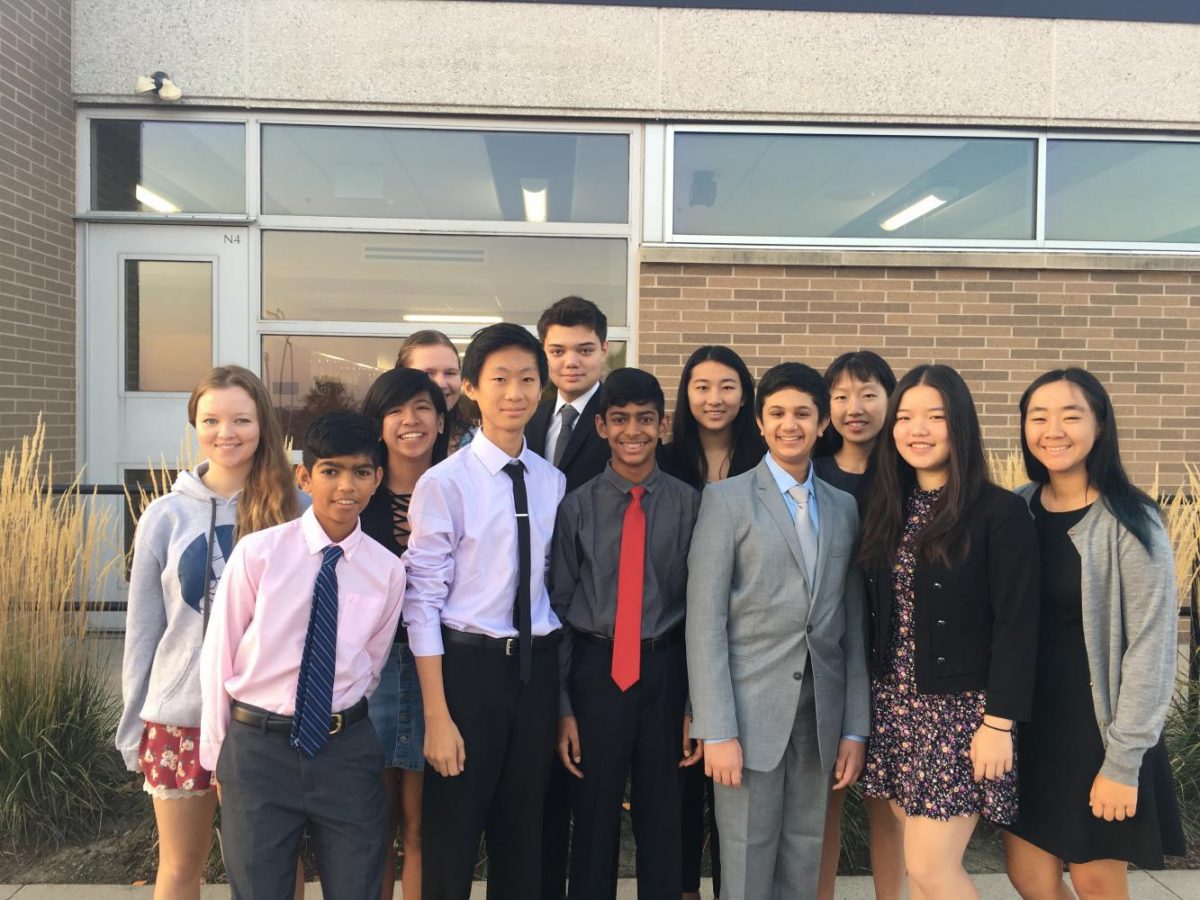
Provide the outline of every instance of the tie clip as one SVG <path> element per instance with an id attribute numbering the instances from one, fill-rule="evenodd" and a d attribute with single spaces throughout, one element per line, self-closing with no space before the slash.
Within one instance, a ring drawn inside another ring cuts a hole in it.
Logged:
<path id="1" fill-rule="evenodd" d="M 523 517 L 528 518 L 529 513 L 515 513 L 516 517 Z"/>

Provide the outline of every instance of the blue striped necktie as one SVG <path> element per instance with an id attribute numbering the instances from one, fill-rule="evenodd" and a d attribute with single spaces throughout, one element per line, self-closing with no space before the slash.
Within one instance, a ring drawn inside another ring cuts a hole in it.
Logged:
<path id="1" fill-rule="evenodd" d="M 336 651 L 338 608 L 338 590 L 336 566 L 343 553 L 341 546 L 329 545 L 323 552 L 323 561 L 316 580 L 309 622 L 300 666 L 290 744 L 306 757 L 314 757 L 322 748 L 328 739 L 332 716 L 332 699 Z"/>

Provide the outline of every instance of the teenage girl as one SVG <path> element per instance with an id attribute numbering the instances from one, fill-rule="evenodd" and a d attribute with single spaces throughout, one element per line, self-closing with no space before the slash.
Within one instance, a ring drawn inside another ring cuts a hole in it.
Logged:
<path id="1" fill-rule="evenodd" d="M 970 900 L 979 896 L 962 865 L 963 852 L 981 815 L 998 824 L 1012 823 L 1018 814 L 1013 722 L 1029 719 L 1032 703 L 1039 583 L 1037 538 L 1030 512 L 1021 498 L 989 482 L 973 398 L 958 372 L 944 365 L 922 365 L 905 374 L 892 397 L 874 462 L 860 549 L 870 607 L 873 719 L 863 783 L 866 796 L 887 799 L 900 821 L 911 895 L 918 900 Z"/>
<path id="2" fill-rule="evenodd" d="M 817 476 L 855 497 L 861 509 L 867 497 L 869 461 L 884 423 L 888 401 L 896 386 L 896 377 L 884 358 L 869 350 L 843 353 L 831 363 L 824 376 L 831 393 L 831 427 L 819 438 L 813 463 Z M 870 829 L 871 868 L 877 900 L 901 900 L 904 884 L 902 830 L 886 799 L 867 798 L 866 805 Z M 831 793 L 826 816 L 824 845 L 818 887 L 818 900 L 833 900 L 841 846 L 841 820 L 847 792 L 841 789 Z"/>
<path id="3" fill-rule="evenodd" d="M 438 439 L 444 431 L 446 412 L 442 391 L 424 371 L 401 367 L 384 373 L 369 387 L 361 412 L 378 423 L 386 455 L 384 480 L 359 518 L 364 532 L 399 556 L 406 550 L 410 530 L 408 516 L 412 493 L 420 476 L 441 458 L 437 452 Z M 395 837 L 399 834 L 404 854 L 402 893 L 404 900 L 419 900 L 421 893 L 422 852 L 421 829 L 424 724 L 420 691 L 405 629 L 401 626 L 375 692 L 370 697 L 369 716 L 385 749 L 384 784 L 388 799 L 389 818 L 386 855 L 381 900 L 392 900 L 395 883 Z"/>
<path id="4" fill-rule="evenodd" d="M 1042 560 L 1040 637 L 1032 721 L 1021 727 L 1020 817 L 1005 833 L 1008 876 L 1025 900 L 1128 898 L 1128 864 L 1162 869 L 1164 853 L 1183 855 L 1185 849 L 1170 764 L 1160 735 L 1172 694 L 1177 653 L 1175 569 L 1171 545 L 1154 501 L 1130 482 L 1120 460 L 1115 415 L 1106 391 L 1094 376 L 1080 368 L 1051 370 L 1034 381 L 1020 399 L 1022 453 L 1031 482 L 1018 490 L 1035 518 Z M 1063 863 L 1067 863 L 1075 895 L 1063 881 Z"/>
<path id="5" fill-rule="evenodd" d="M 691 355 L 683 368 L 673 422 L 671 443 L 663 447 L 658 461 L 663 470 L 697 488 L 748 471 L 760 462 L 767 450 L 756 424 L 753 411 L 754 381 L 745 363 L 733 350 L 722 346 L 702 346 Z M 715 898 L 720 894 L 719 836 L 715 825 L 712 781 L 704 777 L 702 767 L 683 767 L 683 897 L 687 900 L 698 900 L 703 839 L 704 798 L 707 794 L 711 868 Z M 694 753 L 693 743 L 685 733 L 681 760 Z"/>
<path id="6" fill-rule="evenodd" d="M 463 408 L 468 401 L 460 400 L 462 393 L 462 382 L 459 353 L 454 343 L 442 332 L 435 330 L 421 330 L 403 340 L 398 352 L 396 367 L 417 369 L 426 373 L 442 391 L 446 413 L 445 428 L 438 442 L 438 458 L 442 459 L 470 443 L 478 429 L 470 420 Z"/>
<path id="7" fill-rule="evenodd" d="M 283 436 L 264 385 L 253 373 L 235 365 L 214 368 L 193 390 L 188 403 L 188 420 L 195 430 L 204 460 L 192 471 L 181 471 L 169 493 L 151 502 L 138 520 L 130 578 L 122 679 L 123 709 L 115 743 L 130 770 L 144 773 L 144 790 L 152 796 L 159 835 L 159 861 L 154 893 L 155 900 L 198 900 L 203 869 L 209 854 L 217 796 L 209 773 L 198 762 L 201 697 L 198 660 L 215 586 L 237 538 L 297 517 L 301 503 L 284 450 Z"/>

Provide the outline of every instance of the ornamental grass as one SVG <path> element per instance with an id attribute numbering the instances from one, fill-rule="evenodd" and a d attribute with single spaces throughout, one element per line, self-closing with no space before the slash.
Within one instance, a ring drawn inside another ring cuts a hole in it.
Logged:
<path id="1" fill-rule="evenodd" d="M 106 685 L 104 673 L 85 645 L 87 593 L 113 571 L 119 560 L 102 558 L 113 528 L 112 516 L 96 509 L 88 497 L 80 495 L 78 480 L 62 495 L 51 494 L 53 462 L 44 458 L 44 427 L 40 421 L 34 434 L 4 456 L 0 469 L 0 845 L 9 847 L 50 844 L 95 829 L 115 804 L 126 775 L 112 744 L 120 705 Z"/>

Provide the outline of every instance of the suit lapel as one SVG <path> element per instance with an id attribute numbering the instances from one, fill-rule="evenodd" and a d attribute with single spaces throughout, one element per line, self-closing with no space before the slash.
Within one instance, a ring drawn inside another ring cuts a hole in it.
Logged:
<path id="1" fill-rule="evenodd" d="M 801 578 L 807 583 L 806 569 L 794 522 L 773 476 L 764 459 L 756 468 L 755 475 L 759 500 L 764 504 L 778 528 L 786 540 L 799 569 Z"/>
<path id="2" fill-rule="evenodd" d="M 566 470 L 572 460 L 592 435 L 599 439 L 595 424 L 595 420 L 600 400 L 600 390 L 598 389 L 589 400 L 574 426 L 568 444 L 558 465 L 561 470 Z"/>
<path id="3" fill-rule="evenodd" d="M 824 571 L 828 563 L 832 536 L 842 525 L 839 511 L 830 494 L 831 489 L 821 479 L 814 477 L 813 482 L 817 498 L 817 506 L 819 519 L 818 536 L 818 551 L 814 574 L 813 596 L 814 600 L 822 583 Z"/>
<path id="4" fill-rule="evenodd" d="M 525 436 L 528 447 L 537 454 L 546 458 L 545 443 L 548 422 L 556 400 L 552 399 L 540 404 L 525 429 Z"/>

